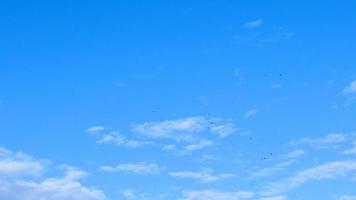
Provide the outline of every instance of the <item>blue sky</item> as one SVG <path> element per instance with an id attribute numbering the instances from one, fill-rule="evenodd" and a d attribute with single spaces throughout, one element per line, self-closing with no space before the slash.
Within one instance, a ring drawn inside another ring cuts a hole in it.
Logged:
<path id="1" fill-rule="evenodd" d="M 0 4 L 0 199 L 9 200 L 201 200 L 356 200 L 356 171 L 356 37 L 356 3 L 352 1 L 265 1 L 103 1 L 4 1 Z"/>

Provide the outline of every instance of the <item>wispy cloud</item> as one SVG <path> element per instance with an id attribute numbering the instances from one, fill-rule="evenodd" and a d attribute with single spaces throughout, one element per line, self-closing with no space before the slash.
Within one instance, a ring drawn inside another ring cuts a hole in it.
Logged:
<path id="1" fill-rule="evenodd" d="M 279 163 L 272 167 L 264 168 L 253 171 L 251 174 L 252 177 L 264 177 L 271 176 L 277 173 L 286 169 L 288 169 L 286 168 L 296 162 L 292 160 L 284 162 L 280 163 Z"/>
<path id="2" fill-rule="evenodd" d="M 165 196 L 165 194 L 162 194 L 158 196 L 153 196 L 149 194 L 145 193 L 130 189 L 126 189 L 126 190 L 121 191 L 121 194 L 125 199 L 130 200 L 163 200 L 168 199 Z"/>
<path id="3" fill-rule="evenodd" d="M 211 130 L 214 134 L 218 135 L 219 138 L 223 138 L 237 131 L 237 128 L 233 125 L 235 124 L 229 123 L 226 123 L 222 124 L 217 124 L 213 126 L 211 126 Z"/>
<path id="4" fill-rule="evenodd" d="M 356 196 L 351 196 L 346 195 L 339 197 L 338 200 L 356 200 Z"/>
<path id="5" fill-rule="evenodd" d="M 167 151 L 172 151 L 176 149 L 176 145 L 170 144 L 165 144 L 167 145 L 163 145 L 162 150 Z"/>
<path id="6" fill-rule="evenodd" d="M 275 182 L 268 185 L 262 193 L 262 195 L 276 195 L 284 193 L 294 188 L 296 188 L 310 181 L 319 181 L 323 180 L 334 179 L 344 177 L 349 177 L 355 175 L 356 171 L 356 161 L 334 161 L 336 162 L 331 162 L 315 167 L 311 168 L 298 172 L 293 176 L 279 182 Z"/>
<path id="7" fill-rule="evenodd" d="M 86 129 L 86 131 L 90 133 L 97 133 L 105 130 L 105 127 L 101 126 L 93 126 Z"/>
<path id="8" fill-rule="evenodd" d="M 173 151 L 180 154 L 190 153 L 216 144 L 214 139 L 222 139 L 235 132 L 241 130 L 236 128 L 234 124 L 231 121 L 219 118 L 195 117 L 189 117 L 172 120 L 167 120 L 152 122 L 146 122 L 132 125 L 131 131 L 136 134 L 136 139 L 128 138 L 117 130 L 109 131 L 105 128 L 100 126 L 91 127 L 87 129 L 88 132 L 99 133 L 95 134 L 98 144 L 113 144 L 126 147 L 135 148 L 149 145 L 160 146 L 166 151 Z M 169 145 L 167 144 L 167 140 L 172 140 Z M 145 138 L 151 141 L 144 140 Z"/>
<path id="9" fill-rule="evenodd" d="M 142 162 L 138 163 L 132 163 L 120 164 L 116 166 L 112 167 L 113 166 L 103 166 L 99 168 L 99 171 L 106 172 L 123 172 L 141 174 L 159 174 L 161 170 L 161 169 L 157 164 L 151 163 L 147 163 Z"/>
<path id="10" fill-rule="evenodd" d="M 183 198 L 179 199 L 180 200 L 241 200 L 253 198 L 255 196 L 253 192 L 247 191 L 227 192 L 221 192 L 213 190 L 197 190 L 193 191 L 185 191 L 183 194 Z"/>
<path id="11" fill-rule="evenodd" d="M 202 117 L 191 117 L 187 118 L 173 120 L 169 120 L 157 122 L 148 122 L 140 124 L 134 125 L 132 130 L 143 135 L 154 138 L 173 138 L 178 140 L 187 138 L 182 134 L 189 133 L 196 133 L 201 132 L 207 130 L 209 123 L 209 121 Z"/>
<path id="12" fill-rule="evenodd" d="M 125 189 L 127 190 L 123 190 L 121 193 L 123 197 L 129 200 L 139 199 L 138 198 L 138 196 L 135 191 L 130 189 Z"/>
<path id="13" fill-rule="evenodd" d="M 252 109 L 248 111 L 244 114 L 244 118 L 250 118 L 256 115 L 257 114 L 257 110 L 256 109 Z"/>
<path id="14" fill-rule="evenodd" d="M 329 134 L 326 136 L 325 137 L 313 138 L 306 137 L 299 140 L 293 141 L 291 141 L 291 144 L 294 145 L 309 145 L 312 147 L 317 148 L 334 147 L 338 144 L 343 142 L 346 140 L 346 136 L 344 134 L 338 133 L 332 133 L 334 134 Z"/>
<path id="15" fill-rule="evenodd" d="M 195 171 L 197 172 L 191 171 L 186 171 L 170 172 L 169 175 L 175 177 L 184 178 L 188 178 L 198 180 L 199 182 L 206 183 L 213 182 L 228 178 L 234 177 L 236 175 L 229 173 L 219 174 L 215 175 L 213 174 L 213 170 L 209 168 L 205 168 L 200 171 Z"/>
<path id="16" fill-rule="evenodd" d="M 246 28 L 255 28 L 259 27 L 263 24 L 263 20 L 259 19 L 259 20 L 250 21 L 245 23 L 243 27 Z"/>
<path id="17" fill-rule="evenodd" d="M 273 196 L 271 197 L 265 197 L 258 199 L 261 200 L 285 200 L 289 199 L 285 196 Z"/>
<path id="18" fill-rule="evenodd" d="M 291 152 L 290 152 L 285 156 L 287 159 L 291 159 L 296 158 L 302 156 L 306 154 L 306 151 L 298 149 L 299 150 L 295 150 Z"/>
<path id="19" fill-rule="evenodd" d="M 353 147 L 351 149 L 345 150 L 342 152 L 343 154 L 348 155 L 356 155 L 356 141 L 353 142 Z"/>
<path id="20" fill-rule="evenodd" d="M 356 80 L 353 81 L 347 86 L 343 89 L 343 93 L 346 94 L 356 93 Z"/>
<path id="21" fill-rule="evenodd" d="M 191 152 L 193 151 L 202 149 L 206 147 L 212 146 L 214 143 L 212 141 L 204 139 L 202 139 L 197 142 L 198 143 L 191 144 L 184 146 L 184 151 L 187 152 Z"/>
<path id="22" fill-rule="evenodd" d="M 218 118 L 194 117 L 190 117 L 173 120 L 169 120 L 154 122 L 147 122 L 139 124 L 133 125 L 132 131 L 143 135 L 148 137 L 155 138 L 159 138 L 174 139 L 178 141 L 187 141 L 191 140 L 195 138 L 195 134 L 200 133 L 207 131 L 217 135 L 222 138 L 227 136 L 236 131 L 236 129 L 233 124 L 225 120 Z"/>
<path id="23" fill-rule="evenodd" d="M 128 139 L 118 131 L 113 131 L 113 132 L 103 135 L 100 138 L 97 142 L 99 144 L 114 144 L 120 146 L 124 146 L 132 148 L 137 148 L 145 145 L 149 145 L 153 143 L 148 141 L 132 140 Z"/>

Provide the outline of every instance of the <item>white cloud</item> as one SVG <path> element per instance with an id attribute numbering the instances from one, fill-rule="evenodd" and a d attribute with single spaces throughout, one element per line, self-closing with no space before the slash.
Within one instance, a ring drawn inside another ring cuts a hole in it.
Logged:
<path id="1" fill-rule="evenodd" d="M 244 118 L 249 118 L 255 116 L 257 114 L 257 110 L 253 109 L 248 111 L 244 114 Z"/>
<path id="2" fill-rule="evenodd" d="M 339 200 L 356 200 L 356 196 L 350 196 L 344 195 L 346 196 L 341 196 L 341 197 L 337 199 Z"/>
<path id="3" fill-rule="evenodd" d="M 176 146 L 171 144 L 167 144 L 169 145 L 164 145 L 162 148 L 163 150 L 168 151 L 172 151 L 176 149 Z"/>
<path id="4" fill-rule="evenodd" d="M 303 150 L 297 149 L 299 150 L 295 150 L 291 152 L 290 152 L 285 156 L 287 159 L 291 159 L 296 158 L 302 156 L 306 154 L 307 153 Z"/>
<path id="5" fill-rule="evenodd" d="M 128 139 L 118 131 L 114 131 L 112 132 L 101 136 L 101 138 L 96 142 L 99 144 L 114 144 L 120 146 L 124 146 L 133 148 L 137 148 L 145 145 L 149 145 L 153 143 L 151 142 L 146 141 L 132 140 Z"/>
<path id="6" fill-rule="evenodd" d="M 33 159 L 29 156 L 20 152 L 14 153 L 4 148 L 0 147 L 0 176 L 17 176 L 15 177 L 22 176 L 38 176 L 42 173 L 43 173 L 45 167 L 44 162 L 45 161 L 38 161 Z"/>
<path id="7" fill-rule="evenodd" d="M 265 197 L 258 199 L 261 200 L 287 200 L 287 197 L 285 196 L 274 196 L 272 197 Z"/>
<path id="8" fill-rule="evenodd" d="M 135 192 L 135 191 L 128 189 L 126 190 L 125 190 L 121 192 L 122 196 L 124 196 L 126 199 L 131 200 L 136 199 L 138 198 Z"/>
<path id="9" fill-rule="evenodd" d="M 174 139 L 178 141 L 190 141 L 197 137 L 197 134 L 205 131 L 209 131 L 219 136 L 220 137 L 224 137 L 234 132 L 235 129 L 233 124 L 221 119 L 217 118 L 193 117 L 184 118 L 173 120 L 168 120 L 156 122 L 148 122 L 134 125 L 132 129 L 133 132 L 139 133 L 148 137 L 155 138 L 159 138 Z"/>
<path id="10" fill-rule="evenodd" d="M 356 155 L 356 141 L 353 142 L 353 147 L 351 149 L 343 151 L 342 153 L 346 155 Z"/>
<path id="11" fill-rule="evenodd" d="M 205 168 L 200 171 L 195 172 L 191 171 L 186 171 L 170 172 L 169 175 L 174 177 L 183 178 L 189 178 L 198 180 L 199 182 L 206 183 L 213 182 L 228 178 L 234 177 L 236 175 L 229 173 L 227 173 L 215 175 L 213 174 L 213 170 L 209 168 Z"/>
<path id="12" fill-rule="evenodd" d="M 259 27 L 263 24 L 263 20 L 259 19 L 260 20 L 251 21 L 244 24 L 244 28 L 255 28 Z"/>
<path id="13" fill-rule="evenodd" d="M 344 88 L 343 92 L 344 94 L 348 94 L 355 93 L 356 91 L 356 80 L 352 81 L 349 85 Z"/>
<path id="14" fill-rule="evenodd" d="M 226 192 L 221 192 L 212 190 L 203 190 L 199 191 L 185 191 L 183 194 L 183 198 L 179 199 L 180 200 L 239 200 L 250 199 L 254 197 L 254 193 L 249 191 Z"/>
<path id="15" fill-rule="evenodd" d="M 140 162 L 141 163 L 134 163 L 120 164 L 116 166 L 113 167 L 109 166 L 103 166 L 99 168 L 100 171 L 105 172 L 126 172 L 140 174 L 159 174 L 161 170 L 159 166 L 157 164 Z"/>
<path id="16" fill-rule="evenodd" d="M 158 196 L 153 196 L 149 194 L 140 192 L 131 189 L 127 189 L 122 191 L 121 190 L 121 194 L 125 199 L 130 200 L 163 200 L 168 199 L 165 196 L 165 194 L 162 194 Z"/>
<path id="17" fill-rule="evenodd" d="M 346 107 L 353 106 L 351 105 L 355 104 L 356 100 L 356 97 L 354 96 L 350 97 L 345 100 L 344 106 Z"/>
<path id="18" fill-rule="evenodd" d="M 158 122 L 147 122 L 142 124 L 138 124 L 133 127 L 133 131 L 149 137 L 156 138 L 168 138 L 183 139 L 187 136 L 186 133 L 198 133 L 207 130 L 209 123 L 210 122 L 203 117 L 190 117 L 186 118 L 174 120 L 169 120 Z"/>
<path id="19" fill-rule="evenodd" d="M 346 136 L 343 134 L 330 134 L 325 137 L 315 138 L 303 138 L 299 140 L 290 142 L 293 145 L 299 145 L 306 144 L 316 148 L 321 148 L 335 145 L 343 142 L 346 140 Z"/>
<path id="20" fill-rule="evenodd" d="M 213 142 L 205 139 L 202 139 L 197 142 L 199 143 L 190 144 L 185 146 L 184 149 L 185 152 L 191 152 L 193 151 L 202 149 L 206 147 L 214 145 L 213 144 Z"/>
<path id="21" fill-rule="evenodd" d="M 231 123 L 225 123 L 227 124 L 215 125 L 211 127 L 211 131 L 217 135 L 218 135 L 219 138 L 223 138 L 233 133 L 237 130 L 233 124 Z"/>
<path id="22" fill-rule="evenodd" d="M 278 195 L 300 186 L 307 182 L 312 181 L 318 181 L 330 179 L 334 179 L 344 177 L 351 177 L 356 175 L 356 161 L 334 161 L 336 162 L 331 162 L 315 167 L 301 171 L 290 177 L 286 179 L 279 182 L 270 183 L 265 189 L 262 193 L 262 195 Z"/>
<path id="23" fill-rule="evenodd" d="M 80 169 L 79 168 L 67 165 L 62 165 L 58 167 L 64 172 L 65 176 L 66 179 L 71 180 L 79 180 L 85 178 L 89 175 L 87 172 L 83 171 Z"/>
<path id="24" fill-rule="evenodd" d="M 41 199 L 52 200 L 105 200 L 106 198 L 103 192 L 99 190 L 86 187 L 81 184 L 80 180 L 86 177 L 88 174 L 80 169 L 64 165 L 59 168 L 64 172 L 64 177 L 59 177 L 45 178 L 40 180 L 39 176 L 44 177 L 44 170 L 45 166 L 42 162 L 34 159 L 29 156 L 22 153 L 14 153 L 1 147 L 0 154 L 0 161 L 3 165 L 0 167 L 3 173 L 0 173 L 0 199 L 13 200 L 37 200 Z M 13 169 L 9 169 L 12 165 Z M 10 174 L 4 174 L 5 172 Z M 30 177 L 35 176 L 37 177 Z"/>
<path id="25" fill-rule="evenodd" d="M 97 133 L 105 130 L 105 127 L 101 126 L 93 126 L 86 129 L 86 131 L 90 133 Z"/>
<path id="26" fill-rule="evenodd" d="M 275 166 L 269 168 L 265 168 L 259 169 L 251 173 L 252 176 L 255 177 L 265 177 L 270 176 L 286 169 L 286 168 L 296 162 L 292 160 L 290 161 L 288 161 L 276 164 Z"/>
<path id="27" fill-rule="evenodd" d="M 127 138 L 126 136 L 115 130 L 110 132 L 97 134 L 98 138 L 96 143 L 101 144 L 114 144 L 120 146 L 135 148 L 148 145 L 156 145 L 161 146 L 162 150 L 169 151 L 173 151 L 179 154 L 191 153 L 193 151 L 202 149 L 214 145 L 214 138 L 219 138 L 221 139 L 231 134 L 240 129 L 235 128 L 234 124 L 227 120 L 217 118 L 195 117 L 189 117 L 173 120 L 168 120 L 153 122 L 148 122 L 132 125 L 131 131 L 134 133 L 138 133 L 141 138 L 139 140 Z M 163 144 L 166 142 L 162 142 L 162 139 L 173 140 L 173 144 Z M 93 131 L 102 130 L 100 128 L 95 127 L 89 130 Z M 146 138 L 150 138 L 151 141 L 142 140 L 142 137 Z"/>

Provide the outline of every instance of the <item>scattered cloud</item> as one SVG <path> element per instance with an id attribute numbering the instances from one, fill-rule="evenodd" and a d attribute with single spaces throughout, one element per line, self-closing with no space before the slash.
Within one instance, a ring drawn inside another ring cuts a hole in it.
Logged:
<path id="1" fill-rule="evenodd" d="M 198 133 L 209 132 L 220 137 L 218 138 L 223 138 L 231 134 L 237 130 L 234 125 L 229 121 L 218 118 L 194 117 L 190 117 L 173 120 L 169 120 L 154 122 L 148 122 L 140 124 L 137 124 L 132 127 L 132 131 L 151 138 L 172 139 L 178 141 L 182 141 L 187 142 L 197 140 L 199 137 Z"/>
<path id="2" fill-rule="evenodd" d="M 125 172 L 139 174 L 159 174 L 161 170 L 161 169 L 157 164 L 140 162 L 141 163 L 134 163 L 120 164 L 116 166 L 113 167 L 109 166 L 103 166 L 99 168 L 99 171 L 106 172 Z"/>
<path id="3" fill-rule="evenodd" d="M 307 152 L 303 150 L 297 149 L 299 150 L 295 150 L 291 152 L 290 152 L 285 156 L 287 159 L 291 159 L 299 157 L 305 155 Z"/>
<path id="4" fill-rule="evenodd" d="M 213 142 L 209 140 L 203 139 L 200 140 L 196 143 L 187 145 L 184 147 L 184 151 L 187 152 L 191 152 L 197 150 L 204 149 L 202 148 L 208 147 L 213 145 Z"/>
<path id="5" fill-rule="evenodd" d="M 169 145 L 163 145 L 162 149 L 165 151 L 172 151 L 176 149 L 176 146 L 171 144 L 167 144 Z"/>
<path id="6" fill-rule="evenodd" d="M 337 199 L 340 200 L 356 200 L 356 196 L 349 196 L 346 195 L 342 196 L 339 198 Z"/>
<path id="7" fill-rule="evenodd" d="M 353 96 L 348 98 L 345 100 L 344 106 L 347 107 L 352 106 L 356 101 L 356 97 Z"/>
<path id="8" fill-rule="evenodd" d="M 231 123 L 226 123 L 224 124 L 220 124 L 220 125 L 218 124 L 211 127 L 211 131 L 215 134 L 218 135 L 219 138 L 223 138 L 237 131 L 236 127 Z"/>
<path id="9" fill-rule="evenodd" d="M 355 93 L 356 91 L 356 80 L 352 81 L 349 85 L 344 88 L 343 92 L 344 94 L 348 94 Z"/>
<path id="10" fill-rule="evenodd" d="M 258 199 L 261 200 L 285 200 L 289 199 L 285 196 L 274 196 L 272 197 L 265 197 Z"/>
<path id="11" fill-rule="evenodd" d="M 221 192 L 213 190 L 202 190 L 200 191 L 197 190 L 193 191 L 187 191 L 183 192 L 183 198 L 179 199 L 180 200 L 240 200 L 249 199 L 254 197 L 254 193 L 249 191 L 226 192 Z"/>
<path id="12" fill-rule="evenodd" d="M 173 120 L 169 120 L 158 122 L 148 122 L 141 124 L 134 125 L 132 130 L 143 135 L 154 138 L 173 138 L 178 140 L 185 139 L 190 136 L 182 135 L 188 133 L 198 133 L 207 130 L 209 123 L 209 121 L 203 117 L 191 117 L 187 118 Z"/>
<path id="13" fill-rule="evenodd" d="M 244 114 L 244 118 L 250 118 L 256 115 L 257 114 L 257 110 L 255 109 L 253 109 L 248 111 Z"/>
<path id="14" fill-rule="evenodd" d="M 100 139 L 96 142 L 99 144 L 114 144 L 120 146 L 124 146 L 132 148 L 137 148 L 145 145 L 149 145 L 153 143 L 148 141 L 132 140 L 128 139 L 118 131 L 113 131 L 113 132 L 106 134 L 102 135 Z"/>
<path id="15" fill-rule="evenodd" d="M 289 191 L 290 190 L 298 187 L 309 181 L 317 181 L 331 179 L 335 179 L 343 177 L 351 177 L 356 175 L 356 161 L 333 161 L 335 162 L 330 162 L 322 165 L 297 172 L 295 175 L 288 178 L 279 182 L 270 183 L 265 189 L 262 193 L 262 195 L 278 195 Z"/>
<path id="16" fill-rule="evenodd" d="M 319 148 L 323 148 L 332 146 L 332 147 L 336 145 L 345 141 L 346 140 L 346 136 L 343 134 L 338 133 L 335 133 L 331 134 L 326 135 L 328 136 L 317 138 L 310 138 L 306 137 L 296 141 L 292 141 L 291 144 L 294 145 L 309 145 L 312 147 Z"/>
<path id="17" fill-rule="evenodd" d="M 353 142 L 353 147 L 351 149 L 343 151 L 342 153 L 346 155 L 356 155 L 356 141 Z"/>
<path id="18" fill-rule="evenodd" d="M 93 126 L 86 129 L 86 131 L 90 133 L 97 133 L 105 130 L 105 127 L 101 126 Z"/>
<path id="19" fill-rule="evenodd" d="M 280 163 L 279 163 L 272 167 L 259 169 L 251 173 L 252 177 L 264 177 L 271 176 L 275 174 L 288 168 L 288 166 L 289 166 L 296 162 L 292 160 L 284 162 Z"/>
<path id="20" fill-rule="evenodd" d="M 136 192 L 130 189 L 126 189 L 128 190 L 125 190 L 121 192 L 122 196 L 124 196 L 126 199 L 131 200 L 138 199 Z"/>
<path id="21" fill-rule="evenodd" d="M 31 158 L 31 157 L 20 152 L 12 152 L 4 148 L 0 148 L 0 164 L 1 162 L 0 171 L 0 199 L 15 200 L 36 200 L 40 199 L 53 200 L 106 200 L 107 198 L 101 190 L 94 189 L 83 186 L 80 182 L 83 178 L 87 177 L 88 173 L 74 167 L 63 165 L 59 168 L 65 175 L 61 177 L 39 178 L 45 176 L 44 170 L 45 166 L 42 161 Z"/>
<path id="22" fill-rule="evenodd" d="M 200 171 L 195 172 L 191 171 L 186 171 L 170 172 L 169 175 L 174 177 L 183 178 L 188 178 L 197 180 L 200 182 L 204 183 L 208 183 L 222 180 L 223 179 L 234 177 L 236 175 L 229 173 L 227 173 L 215 175 L 213 174 L 213 170 L 209 168 L 205 168 Z"/>
<path id="23" fill-rule="evenodd" d="M 192 117 L 189 117 L 172 120 L 167 120 L 152 122 L 146 122 L 132 125 L 131 130 L 136 136 L 141 138 L 139 140 L 135 139 L 129 139 L 118 131 L 102 132 L 104 129 L 100 126 L 88 128 L 88 132 L 101 132 L 95 135 L 98 137 L 97 142 L 99 144 L 113 144 L 126 147 L 136 148 L 148 145 L 156 145 L 161 146 L 162 150 L 167 151 L 173 151 L 181 154 L 185 154 L 211 146 L 215 144 L 214 139 L 218 138 L 221 139 L 241 129 L 237 129 L 233 123 L 228 120 L 220 119 L 222 118 Z M 165 140 L 174 140 L 167 144 Z M 151 141 L 142 140 L 142 138 L 150 139 Z"/>
<path id="24" fill-rule="evenodd" d="M 37 176 L 41 175 L 44 171 L 45 165 L 45 161 L 34 160 L 34 159 L 27 155 L 21 152 L 18 152 L 14 153 L 2 147 L 0 147 L 0 176 L 5 177 L 9 177 L 30 176 Z"/>
<path id="25" fill-rule="evenodd" d="M 263 20 L 259 19 L 259 20 L 250 21 L 244 24 L 244 28 L 255 28 L 259 27 L 263 24 Z"/>
<path id="26" fill-rule="evenodd" d="M 165 194 L 162 194 L 158 196 L 153 196 L 149 194 L 140 192 L 131 189 L 128 189 L 121 191 L 121 194 L 125 199 L 130 200 L 163 200 L 168 198 L 165 198 Z"/>

